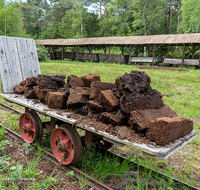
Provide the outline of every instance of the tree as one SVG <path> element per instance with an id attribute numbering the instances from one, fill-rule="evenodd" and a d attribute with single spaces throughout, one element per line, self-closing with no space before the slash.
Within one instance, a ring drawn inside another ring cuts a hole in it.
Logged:
<path id="1" fill-rule="evenodd" d="M 7 3 L 3 0 L 0 0 L 0 35 L 12 36 L 25 37 L 26 35 L 25 31 L 23 28 L 23 23 L 21 17 L 22 16 L 21 13 L 20 4 L 16 2 L 11 2 Z"/>
<path id="2" fill-rule="evenodd" d="M 132 34 L 135 35 L 147 35 L 154 34 L 154 28 L 159 26 L 161 22 L 159 22 L 164 20 L 164 15 L 163 13 L 165 9 L 166 1 L 167 0 L 153 0 L 155 1 L 147 0 L 135 0 L 132 4 L 131 9 L 133 13 L 132 30 L 133 28 Z"/>
<path id="3" fill-rule="evenodd" d="M 179 27 L 179 31 L 182 33 L 195 33 L 200 32 L 200 3 L 196 3 L 198 2 L 194 0 L 182 0 L 181 18 L 181 21 Z"/>

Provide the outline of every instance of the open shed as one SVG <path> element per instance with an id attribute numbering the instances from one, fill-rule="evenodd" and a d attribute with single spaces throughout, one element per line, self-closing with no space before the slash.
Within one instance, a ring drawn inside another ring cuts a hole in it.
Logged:
<path id="1" fill-rule="evenodd" d="M 155 54 L 157 50 L 161 47 L 165 47 L 166 51 L 165 50 L 165 55 L 173 46 L 177 46 L 182 52 L 182 56 L 181 65 L 184 66 L 184 57 L 185 51 L 189 49 L 192 54 L 193 59 L 195 53 L 200 47 L 200 33 L 194 33 L 192 34 L 187 34 L 165 35 L 159 35 L 141 36 L 137 36 L 115 37 L 100 37 L 90 38 L 68 39 L 50 39 L 38 40 L 36 43 L 39 45 L 44 45 L 45 47 L 49 47 L 49 52 L 54 51 L 58 47 L 62 47 L 62 58 L 64 58 L 65 48 L 68 47 L 74 47 L 75 52 L 74 59 L 77 60 L 78 49 L 82 47 L 88 47 L 89 53 L 93 53 L 94 48 L 100 48 L 104 49 L 105 54 L 108 50 L 109 55 L 113 47 L 120 47 L 123 56 L 125 48 L 128 50 L 129 54 L 128 60 L 128 64 L 130 64 L 131 58 L 131 53 L 133 49 L 137 47 L 140 48 L 143 53 L 145 48 L 150 48 L 150 52 L 153 47 L 153 54 L 152 65 L 154 64 Z"/>

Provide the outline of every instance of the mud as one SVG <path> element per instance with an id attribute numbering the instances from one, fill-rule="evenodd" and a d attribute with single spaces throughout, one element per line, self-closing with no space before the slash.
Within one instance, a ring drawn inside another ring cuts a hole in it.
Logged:
<path id="1" fill-rule="evenodd" d="M 34 76 L 30 77 L 25 80 L 25 85 L 26 87 L 37 86 L 38 84 L 38 78 Z M 23 85 L 23 80 L 20 84 L 22 83 Z"/>
<path id="2" fill-rule="evenodd" d="M 40 89 L 57 89 L 62 88 L 65 84 L 65 80 L 63 80 L 67 77 L 64 75 L 57 75 L 51 74 L 43 75 L 39 74 L 38 77 L 38 85 Z"/>
<path id="3" fill-rule="evenodd" d="M 23 94 L 24 92 L 24 86 L 19 85 L 15 85 L 17 86 L 14 86 L 14 91 L 19 94 Z"/>
<path id="4" fill-rule="evenodd" d="M 89 99 L 90 91 L 91 90 L 87 87 L 76 87 L 75 89 L 71 88 L 70 90 L 70 94 L 68 98 L 67 103 L 69 105 L 75 107 L 82 105 L 82 104 L 86 104 Z"/>
<path id="5" fill-rule="evenodd" d="M 103 107 L 99 102 L 94 100 L 89 100 L 91 101 L 87 101 L 88 108 L 90 112 L 100 113 L 104 111 L 104 108 Z"/>
<path id="6" fill-rule="evenodd" d="M 48 92 L 48 94 L 45 100 L 49 108 L 60 109 L 65 109 L 67 108 L 66 103 L 67 99 L 65 95 L 59 92 Z"/>
<path id="7" fill-rule="evenodd" d="M 150 122 L 149 123 L 147 131 L 146 137 L 152 141 L 153 141 L 158 145 L 164 146 L 164 145 L 169 143 L 170 142 L 174 142 L 175 140 L 188 134 L 192 131 L 193 127 L 193 121 L 189 119 L 180 118 L 176 117 L 171 118 L 169 117 L 160 117 L 162 118 L 158 118 Z"/>
<path id="8" fill-rule="evenodd" d="M 148 126 L 148 124 L 151 120 L 155 120 L 156 118 L 165 117 L 177 117 L 177 115 L 169 106 L 165 104 L 165 105 L 161 107 L 158 109 L 152 109 L 140 110 L 132 111 L 130 115 L 128 123 L 129 123 L 131 127 L 135 129 L 139 132 L 142 132 L 146 130 Z"/>
<path id="9" fill-rule="evenodd" d="M 68 75 L 67 82 L 67 86 L 66 84 L 65 88 L 72 88 L 81 87 L 85 87 L 85 86 L 82 79 L 81 78 L 74 75 L 70 75 L 69 77 Z"/>
<path id="10" fill-rule="evenodd" d="M 90 87 L 91 83 L 95 81 L 101 81 L 100 76 L 96 75 L 92 73 L 89 73 L 89 75 L 83 76 L 80 78 L 82 79 L 84 84 L 86 87 Z"/>
<path id="11" fill-rule="evenodd" d="M 106 91 L 101 91 L 99 97 L 100 104 L 104 107 L 104 109 L 108 112 L 114 111 L 118 106 L 119 105 L 119 101 L 114 94 L 113 91 L 109 90 L 104 90 Z"/>
<path id="12" fill-rule="evenodd" d="M 109 90 L 110 90 L 116 87 L 114 83 L 110 83 L 98 81 L 95 81 L 91 83 L 90 94 L 90 99 L 98 99 L 99 97 L 100 91 Z"/>

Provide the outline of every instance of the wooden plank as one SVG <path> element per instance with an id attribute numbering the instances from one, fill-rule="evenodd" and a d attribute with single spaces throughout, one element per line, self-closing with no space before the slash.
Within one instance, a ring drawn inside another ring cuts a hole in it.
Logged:
<path id="1" fill-rule="evenodd" d="M 131 60 L 129 61 L 134 62 L 143 62 L 152 63 L 153 59 L 153 57 L 131 57 Z M 163 58 L 161 57 L 155 57 L 156 62 L 159 63 L 157 62 L 162 62 L 163 60 Z"/>
<path id="2" fill-rule="evenodd" d="M 30 63 L 29 72 L 33 75 L 27 76 L 29 77 L 34 76 L 38 76 L 36 75 L 41 74 L 39 63 L 38 58 L 36 47 L 35 42 L 33 39 L 26 39 L 28 49 L 27 47 L 28 55 L 29 53 L 31 61 Z"/>
<path id="3" fill-rule="evenodd" d="M 86 125 L 76 124 L 74 125 L 84 130 L 89 131 L 96 134 L 101 136 L 106 139 L 106 138 L 116 142 L 130 146 L 140 150 L 148 154 L 157 159 L 165 159 L 185 145 L 196 137 L 196 133 L 194 130 L 189 134 L 181 138 L 176 140 L 175 142 L 171 142 L 168 144 L 164 146 L 159 147 L 159 148 L 153 145 L 148 144 L 148 145 L 144 144 L 140 144 L 136 142 L 131 142 L 127 140 L 124 140 L 120 139 L 116 136 L 114 136 L 102 131 L 96 131 L 93 127 L 89 127 Z M 58 111 L 59 110 L 49 109 L 46 105 L 39 103 L 34 104 L 33 100 L 29 100 L 25 98 L 21 95 L 19 95 L 16 98 L 16 94 L 1 94 L 0 96 L 9 101 L 20 105 L 25 107 L 29 107 L 31 109 L 37 111 L 46 115 L 65 122 L 71 124 L 77 123 L 76 122 L 76 120 L 71 118 L 67 118 L 67 115 L 71 113 L 67 112 L 66 112 L 61 115 L 57 113 Z"/>
<path id="4" fill-rule="evenodd" d="M 1 75 L 2 89 L 3 93 L 10 93 L 14 92 L 14 86 L 18 84 L 23 80 L 20 63 L 18 54 L 18 50 L 16 44 L 16 39 L 12 37 L 10 37 L 0 36 L 0 56 L 1 54 L 0 61 L 0 69 Z"/>
<path id="5" fill-rule="evenodd" d="M 181 65 L 182 63 L 182 59 L 172 58 L 164 58 L 164 64 L 168 64 Z M 184 59 L 184 65 L 188 65 L 199 66 L 199 59 Z"/>

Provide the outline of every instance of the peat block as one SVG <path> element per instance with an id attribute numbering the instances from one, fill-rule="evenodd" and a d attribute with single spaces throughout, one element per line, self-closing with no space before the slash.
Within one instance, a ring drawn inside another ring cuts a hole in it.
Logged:
<path id="1" fill-rule="evenodd" d="M 125 114 L 130 114 L 131 111 L 138 110 L 153 109 L 157 109 L 164 105 L 163 100 L 162 102 L 162 97 L 161 93 L 153 89 L 148 89 L 150 90 L 146 93 L 141 94 L 139 93 L 128 93 L 128 92 L 123 95 L 120 99 L 120 107 Z"/>
<path id="2" fill-rule="evenodd" d="M 90 92 L 90 88 L 86 87 L 76 87 L 75 89 L 71 88 L 70 90 L 70 94 L 67 101 L 67 104 L 74 107 L 78 106 L 82 104 L 86 104 L 89 99 Z"/>
<path id="3" fill-rule="evenodd" d="M 37 86 L 38 84 L 38 78 L 34 76 L 30 77 L 25 80 L 25 86 L 28 87 L 33 86 Z M 22 83 L 23 85 L 24 81 L 23 80 L 20 84 Z"/>
<path id="4" fill-rule="evenodd" d="M 90 87 L 90 84 L 95 81 L 101 81 L 100 76 L 96 75 L 92 73 L 89 73 L 89 75 L 83 76 L 80 78 L 82 79 L 84 84 L 86 87 Z"/>
<path id="5" fill-rule="evenodd" d="M 81 78 L 74 75 L 70 75 L 69 77 L 68 75 L 66 88 L 72 88 L 81 87 L 85 87 L 85 86 L 82 79 Z"/>
<path id="6" fill-rule="evenodd" d="M 26 80 L 25 80 L 20 83 L 21 86 L 25 86 Z"/>
<path id="7" fill-rule="evenodd" d="M 120 112 L 114 111 L 116 112 L 109 112 L 111 113 L 105 112 L 101 113 L 100 120 L 105 123 L 108 124 L 113 124 L 115 126 L 122 125 L 124 117 L 122 113 Z"/>
<path id="8" fill-rule="evenodd" d="M 151 121 L 149 123 L 147 131 L 146 136 L 149 140 L 153 141 L 158 145 L 164 146 L 170 142 L 174 142 L 175 140 L 184 136 L 188 134 L 192 131 L 193 127 L 193 121 L 189 119 L 180 118 L 176 117 L 171 118 L 169 117 L 162 117 Z"/>
<path id="9" fill-rule="evenodd" d="M 132 111 L 130 114 L 129 120 L 128 122 L 132 128 L 136 129 L 139 132 L 141 132 L 147 129 L 148 125 L 148 124 L 151 120 L 155 120 L 156 118 L 165 117 L 177 117 L 177 115 L 169 106 L 165 104 L 165 105 L 161 107 L 158 109 L 154 109 L 138 110 Z"/>
<path id="10" fill-rule="evenodd" d="M 45 98 L 46 98 L 48 92 L 55 92 L 58 90 L 56 89 L 41 89 L 37 86 L 34 86 L 33 89 L 35 93 L 35 95 L 38 99 L 42 100 L 40 101 L 44 103 L 45 102 Z"/>
<path id="11" fill-rule="evenodd" d="M 65 94 L 66 97 L 70 96 L 69 95 L 69 88 L 62 88 L 58 89 L 58 92 L 60 92 L 64 94 Z"/>
<path id="12" fill-rule="evenodd" d="M 56 89 L 61 88 L 65 85 L 65 81 L 63 80 L 67 77 L 64 75 L 58 75 L 50 74 L 44 75 L 38 74 L 38 85 L 40 89 Z"/>
<path id="13" fill-rule="evenodd" d="M 15 85 L 17 86 L 14 86 L 14 91 L 19 94 L 23 94 L 24 92 L 24 86 L 19 85 Z"/>
<path id="14" fill-rule="evenodd" d="M 65 109 L 67 107 L 66 104 L 67 99 L 65 95 L 59 92 L 48 92 L 47 96 L 46 97 L 45 101 L 47 104 L 49 108 L 60 109 Z"/>
<path id="15" fill-rule="evenodd" d="M 131 73 L 126 73 L 123 75 L 119 77 L 115 80 L 115 82 L 118 92 L 121 96 L 126 92 L 130 92 L 131 93 L 135 92 L 142 93 L 148 91 L 149 88 L 151 88 L 150 85 L 151 80 L 149 76 L 143 72 L 135 70 L 132 70 Z"/>
<path id="16" fill-rule="evenodd" d="M 95 81 L 91 83 L 90 94 L 90 99 L 95 99 L 99 98 L 100 91 L 109 90 L 110 90 L 116 87 L 114 83 L 110 83 L 98 81 Z"/>
<path id="17" fill-rule="evenodd" d="M 115 95 L 114 95 L 113 91 L 109 90 L 104 90 L 106 91 L 101 91 L 99 97 L 100 104 L 103 105 L 104 109 L 108 112 L 110 112 L 114 110 L 118 107 L 119 103 L 119 102 Z"/>
<path id="18" fill-rule="evenodd" d="M 103 106 L 97 101 L 93 100 L 91 100 L 87 102 L 88 107 L 89 111 L 99 113 L 103 112 L 104 110 Z"/>
<path id="19" fill-rule="evenodd" d="M 33 87 L 25 87 L 24 92 L 24 97 L 30 99 L 35 99 L 35 91 L 34 93 Z"/>

